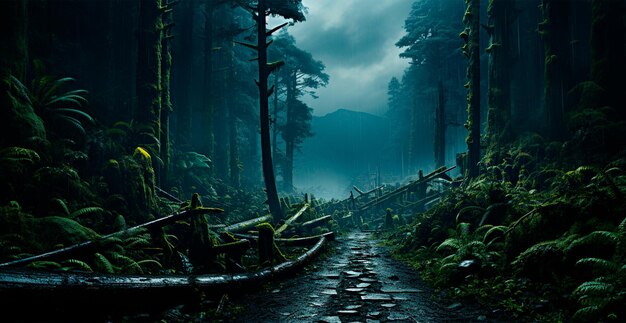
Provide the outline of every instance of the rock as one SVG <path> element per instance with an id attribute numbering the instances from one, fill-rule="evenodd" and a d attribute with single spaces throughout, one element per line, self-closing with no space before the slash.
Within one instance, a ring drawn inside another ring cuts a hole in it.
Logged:
<path id="1" fill-rule="evenodd" d="M 361 298 L 362 300 L 377 301 L 390 301 L 392 300 L 391 296 L 387 294 L 373 293 L 374 294 L 370 294 L 362 295 Z"/>
<path id="2" fill-rule="evenodd" d="M 354 310 L 339 310 L 337 313 L 341 315 L 354 315 L 358 314 L 358 311 Z"/>
<path id="3" fill-rule="evenodd" d="M 355 286 L 358 288 L 366 288 L 370 286 L 372 284 L 368 283 L 360 283 Z"/>
<path id="4" fill-rule="evenodd" d="M 330 295 L 337 295 L 337 291 L 333 289 L 326 289 L 320 293 L 323 293 L 321 294 Z"/>
<path id="5" fill-rule="evenodd" d="M 331 323 L 341 323 L 341 321 L 339 317 L 337 316 L 324 316 L 326 317 L 321 317 L 318 322 Z"/>
<path id="6" fill-rule="evenodd" d="M 392 308 L 396 306 L 398 304 L 390 303 L 384 303 L 386 304 L 381 304 L 382 307 L 388 308 Z"/>
<path id="7" fill-rule="evenodd" d="M 361 288 L 346 288 L 345 291 L 356 293 L 362 292 L 365 289 Z"/>
<path id="8" fill-rule="evenodd" d="M 362 305 L 349 305 L 344 308 L 347 310 L 354 310 L 362 307 Z"/>
<path id="9" fill-rule="evenodd" d="M 463 306 L 462 305 L 461 303 L 454 303 L 450 305 L 446 308 L 450 310 L 452 310 L 457 309 Z"/>

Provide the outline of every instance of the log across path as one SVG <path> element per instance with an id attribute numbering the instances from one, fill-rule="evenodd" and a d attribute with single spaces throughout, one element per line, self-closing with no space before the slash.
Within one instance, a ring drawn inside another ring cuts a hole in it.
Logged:
<path id="1" fill-rule="evenodd" d="M 111 315 L 111 313 L 135 313 L 143 311 L 151 311 L 165 306 L 197 301 L 201 292 L 207 295 L 221 295 L 225 293 L 253 287 L 277 278 L 292 274 L 301 269 L 319 253 L 326 241 L 326 237 L 320 237 L 317 243 L 300 256 L 295 259 L 252 273 L 209 275 L 132 275 L 127 276 L 89 273 L 71 273 L 14 269 L 0 270 L 0 299 L 3 303 L 3 317 L 21 320 L 32 317 L 45 320 L 58 316 L 70 320 L 85 318 L 94 319 L 94 315 Z M 29 305 L 25 310 L 24 305 Z"/>
<path id="2" fill-rule="evenodd" d="M 386 248 L 379 245 L 373 234 L 358 231 L 336 239 L 336 252 L 327 258 L 311 265 L 308 273 L 301 273 L 290 279 L 271 283 L 263 292 L 250 295 L 232 301 L 246 310 L 237 314 L 236 322 L 361 322 L 367 321 L 430 322 L 477 322 L 481 321 L 494 322 L 507 320 L 496 317 L 491 310 L 445 300 L 437 301 L 433 300 L 433 292 L 411 268 L 390 258 Z"/>

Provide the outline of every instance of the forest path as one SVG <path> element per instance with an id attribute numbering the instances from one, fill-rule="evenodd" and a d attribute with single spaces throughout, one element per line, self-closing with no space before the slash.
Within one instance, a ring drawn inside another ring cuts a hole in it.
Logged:
<path id="1" fill-rule="evenodd" d="M 387 248 L 381 246 L 371 233 L 353 232 L 337 239 L 335 253 L 309 266 L 306 271 L 286 280 L 270 284 L 261 291 L 241 298 L 237 304 L 246 310 L 237 315 L 236 322 L 382 322 L 388 321 L 409 322 L 462 322 L 497 321 L 490 318 L 491 311 L 457 303 L 451 304 L 443 304 L 433 301 L 433 292 L 418 276 L 416 272 L 407 266 L 390 258 Z"/>

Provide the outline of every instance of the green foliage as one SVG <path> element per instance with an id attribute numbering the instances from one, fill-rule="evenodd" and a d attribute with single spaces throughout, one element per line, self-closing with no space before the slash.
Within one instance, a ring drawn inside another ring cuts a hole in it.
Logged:
<path id="1" fill-rule="evenodd" d="M 93 257 L 93 264 L 97 271 L 103 272 L 111 274 L 115 273 L 115 269 L 113 265 L 111 263 L 103 254 L 99 253 L 95 253 Z"/>
<path id="2" fill-rule="evenodd" d="M 40 61 L 35 61 L 35 70 L 36 74 L 30 84 L 30 89 L 16 78 L 12 76 L 11 79 L 16 91 L 31 105 L 35 113 L 41 117 L 47 126 L 59 136 L 63 136 L 68 132 L 68 128 L 76 131 L 84 136 L 86 134 L 85 127 L 85 123 L 93 124 L 94 120 L 90 115 L 82 110 L 83 106 L 88 102 L 86 98 L 87 91 L 82 89 L 74 90 L 65 90 L 64 88 L 70 83 L 75 82 L 74 78 L 69 77 L 57 78 L 43 74 L 43 67 Z"/>
<path id="3" fill-rule="evenodd" d="M 99 207 L 86 207 L 75 211 L 71 213 L 69 217 L 73 219 L 83 216 L 93 214 L 98 214 L 106 211 L 103 208 Z"/>
<path id="4" fill-rule="evenodd" d="M 62 270 L 78 270 L 90 272 L 93 272 L 93 269 L 85 262 L 80 260 L 74 259 L 67 259 L 69 260 L 65 260 L 61 263 L 63 266 Z"/>

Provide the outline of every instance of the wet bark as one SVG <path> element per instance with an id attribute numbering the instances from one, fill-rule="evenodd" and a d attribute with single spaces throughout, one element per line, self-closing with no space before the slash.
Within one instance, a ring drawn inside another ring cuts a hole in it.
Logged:
<path id="1" fill-rule="evenodd" d="M 468 117 L 466 127 L 468 131 L 468 135 L 466 141 L 468 146 L 467 163 L 467 175 L 470 179 L 479 176 L 479 165 L 481 149 L 480 130 L 481 119 L 480 102 L 480 77 L 479 24 L 480 0 L 466 0 L 467 8 L 463 19 L 465 26 L 465 41 L 464 52 L 468 58 L 467 79 L 467 109 Z"/>

